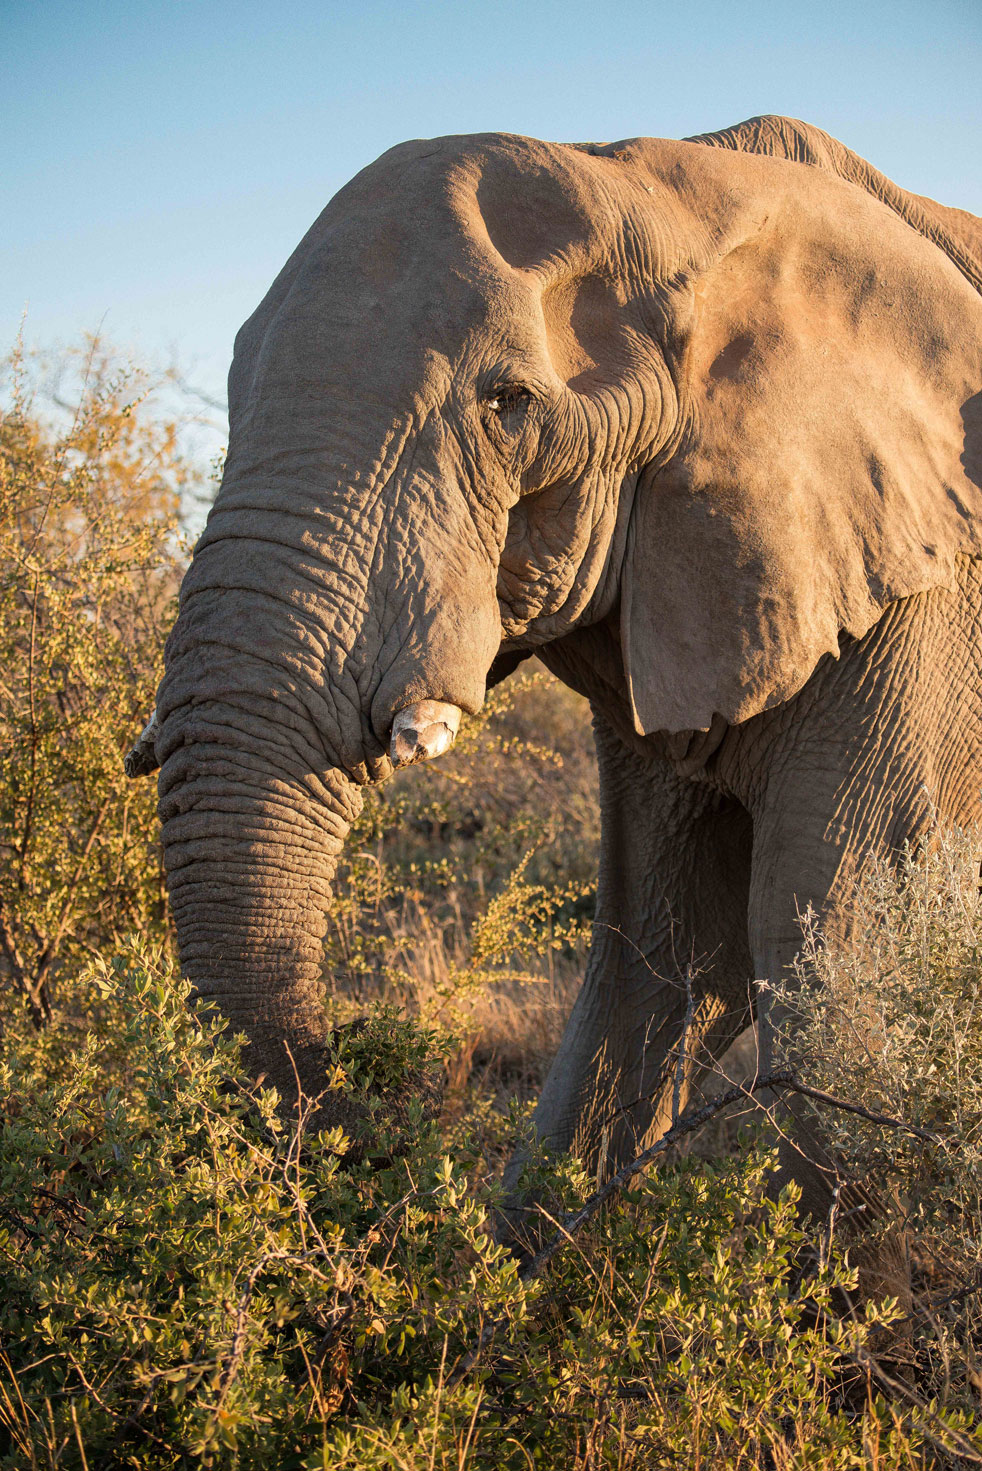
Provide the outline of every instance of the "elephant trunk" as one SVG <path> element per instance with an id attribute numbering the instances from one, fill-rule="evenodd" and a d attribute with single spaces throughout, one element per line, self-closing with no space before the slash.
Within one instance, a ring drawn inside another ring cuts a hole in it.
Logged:
<path id="1" fill-rule="evenodd" d="M 232 445 L 222 487 L 183 584 L 179 614 L 167 646 L 152 747 L 161 765 L 159 791 L 165 861 L 183 971 L 250 1039 L 249 1067 L 266 1073 L 286 1097 L 295 1091 L 294 1062 L 306 1092 L 324 1088 L 319 1053 L 330 1030 L 321 983 L 322 949 L 338 856 L 361 803 L 360 789 L 389 775 L 393 767 L 435 757 L 451 745 L 462 711 L 479 709 L 500 636 L 493 550 L 479 535 L 459 482 L 440 466 L 440 423 L 416 428 L 412 456 L 378 448 L 407 439 L 408 427 L 387 414 L 368 443 L 354 442 L 343 403 L 296 424 L 292 400 L 270 419 L 269 399 L 233 414 Z"/>
<path id="2" fill-rule="evenodd" d="M 370 593 L 349 572 L 341 588 L 307 592 L 312 567 L 288 566 L 281 545 L 230 535 L 200 545 L 183 589 L 181 611 L 168 643 L 165 676 L 158 695 L 156 730 L 140 738 L 161 764 L 159 791 L 165 864 L 183 971 L 250 1041 L 247 1063 L 253 1073 L 265 1073 L 284 1097 L 295 1096 L 296 1070 L 306 1093 L 323 1090 L 322 1049 L 330 1030 L 322 982 L 322 951 L 338 857 L 361 806 L 361 788 L 388 775 L 394 766 L 430 759 L 451 746 L 463 706 L 479 706 L 498 626 L 483 606 L 427 600 L 427 587 L 416 583 L 397 604 L 408 630 L 380 628 Z M 316 565 L 324 583 L 345 549 L 327 547 Z M 464 639 L 479 650 L 475 669 L 449 656 Z M 267 570 L 278 556 L 284 564 L 275 580 Z"/>
<path id="3" fill-rule="evenodd" d="M 255 1075 L 263 1074 L 287 1098 L 295 1094 L 297 1071 L 306 1091 L 320 1091 L 323 1071 L 316 1061 L 329 1029 L 321 981 L 322 945 L 335 869 L 346 835 L 362 804 L 358 787 L 338 769 L 300 777 L 282 771 L 282 752 L 272 744 L 265 754 L 254 740 L 237 750 L 221 743 L 179 745 L 164 757 L 158 788 L 170 897 L 184 972 L 193 979 L 198 997 L 214 1000 L 236 1031 L 248 1037 L 247 1063 Z"/>

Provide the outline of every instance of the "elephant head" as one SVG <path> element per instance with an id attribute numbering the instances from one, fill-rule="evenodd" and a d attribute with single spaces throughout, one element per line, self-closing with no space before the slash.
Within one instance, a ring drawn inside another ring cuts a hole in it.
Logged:
<path id="1" fill-rule="evenodd" d="M 496 656 L 517 655 L 603 619 L 619 625 L 622 668 L 613 672 L 638 733 L 691 731 L 745 718 L 792 695 L 843 633 L 864 633 L 889 602 L 946 580 L 956 554 L 978 551 L 979 481 L 969 478 L 959 406 L 979 391 L 982 327 L 973 283 L 924 227 L 838 166 L 751 155 L 724 138 L 579 147 L 490 135 L 405 143 L 363 171 L 328 204 L 237 338 L 229 382 L 230 445 L 223 483 L 185 580 L 159 695 L 155 744 L 170 894 L 185 970 L 252 1038 L 256 1063 L 282 1082 L 290 1077 L 283 1041 L 312 1078 L 326 1025 L 319 993 L 321 946 L 334 866 L 364 785 L 450 744 L 460 712 L 479 709 Z"/>

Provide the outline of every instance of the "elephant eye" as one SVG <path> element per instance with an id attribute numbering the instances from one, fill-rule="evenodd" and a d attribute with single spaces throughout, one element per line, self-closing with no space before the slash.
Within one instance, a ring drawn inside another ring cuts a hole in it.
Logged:
<path id="1" fill-rule="evenodd" d="M 485 407 L 507 433 L 516 433 L 521 426 L 524 416 L 533 400 L 531 391 L 519 384 L 510 383 L 493 390 L 485 400 Z"/>

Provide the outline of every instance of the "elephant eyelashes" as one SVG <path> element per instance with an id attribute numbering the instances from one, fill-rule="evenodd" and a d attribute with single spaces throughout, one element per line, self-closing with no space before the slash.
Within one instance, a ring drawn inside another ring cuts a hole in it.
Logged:
<path id="1" fill-rule="evenodd" d="M 522 386 L 510 383 L 495 391 L 487 401 L 489 409 L 497 413 L 503 413 L 526 407 L 531 398 L 530 392 Z"/>
<path id="2" fill-rule="evenodd" d="M 528 389 L 516 384 L 508 384 L 494 391 L 485 401 L 485 407 L 507 434 L 515 434 L 521 428 L 528 409 L 532 401 L 532 395 Z"/>

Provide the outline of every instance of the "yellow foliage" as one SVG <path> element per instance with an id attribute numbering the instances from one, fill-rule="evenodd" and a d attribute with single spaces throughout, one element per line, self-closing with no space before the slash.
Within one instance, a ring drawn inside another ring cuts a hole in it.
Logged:
<path id="1" fill-rule="evenodd" d="M 117 947 L 129 931 L 161 937 L 166 922 L 152 783 L 132 784 L 123 775 L 122 756 L 152 708 L 165 638 L 184 557 L 176 520 L 180 496 L 192 473 L 180 458 L 174 424 L 161 424 L 146 406 L 146 383 L 94 341 L 88 345 L 77 402 L 64 425 L 47 422 L 19 347 L 8 361 L 7 407 L 0 417 L 0 901 L 0 978 L 23 996 L 36 1026 L 48 1015 L 59 969 L 104 946 Z"/>

